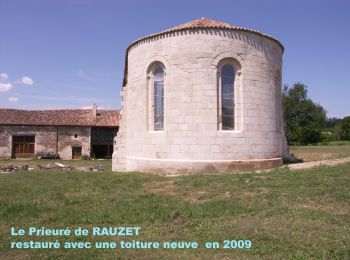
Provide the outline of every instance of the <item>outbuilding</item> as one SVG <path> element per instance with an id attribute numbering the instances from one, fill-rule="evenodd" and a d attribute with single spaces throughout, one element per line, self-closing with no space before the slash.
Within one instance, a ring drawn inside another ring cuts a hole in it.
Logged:
<path id="1" fill-rule="evenodd" d="M 115 110 L 98 110 L 95 105 L 92 109 L 38 110 L 0 109 L 0 157 L 15 158 L 27 158 L 40 157 L 68 159 L 79 159 L 83 156 L 98 158 L 111 158 L 113 151 L 113 140 L 117 133 L 119 121 L 119 111 Z"/>

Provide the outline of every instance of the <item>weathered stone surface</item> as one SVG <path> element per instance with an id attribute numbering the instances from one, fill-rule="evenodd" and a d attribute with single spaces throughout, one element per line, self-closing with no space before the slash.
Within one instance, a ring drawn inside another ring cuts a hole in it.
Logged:
<path id="1" fill-rule="evenodd" d="M 104 169 L 103 165 L 97 165 L 93 166 L 79 167 L 74 167 L 74 169 L 81 171 L 104 171 Z"/>
<path id="2" fill-rule="evenodd" d="M 82 154 L 90 154 L 90 127 L 71 126 L 18 126 L 0 125 L 0 157 L 12 157 L 12 136 L 23 135 L 35 135 L 35 154 L 42 152 L 56 154 L 56 149 L 61 159 L 72 159 L 72 147 L 77 146 L 82 146 Z"/>
<path id="3" fill-rule="evenodd" d="M 95 103 L 92 110 L 79 109 L 73 110 L 68 109 L 50 110 L 31 110 L 9 109 L 0 109 L 0 157 L 29 157 L 37 156 L 43 158 L 57 158 L 57 154 L 62 159 L 72 159 L 72 151 L 74 147 L 81 147 L 81 154 L 98 158 L 110 158 L 112 150 L 113 139 L 118 130 L 119 118 L 119 111 L 115 110 L 97 110 Z M 75 152 L 75 159 L 79 159 L 79 148 Z"/>
<path id="4" fill-rule="evenodd" d="M 28 171 L 28 165 L 9 165 L 5 166 L 0 166 L 0 172 L 6 173 L 9 172 L 24 171 Z"/>

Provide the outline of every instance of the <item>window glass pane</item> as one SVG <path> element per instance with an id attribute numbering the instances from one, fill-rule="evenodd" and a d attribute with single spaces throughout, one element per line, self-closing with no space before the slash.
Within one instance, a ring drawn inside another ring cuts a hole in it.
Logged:
<path id="1" fill-rule="evenodd" d="M 34 143 L 35 141 L 35 137 L 33 136 L 25 136 L 25 142 L 30 142 Z"/>
<path id="2" fill-rule="evenodd" d="M 162 68 L 156 68 L 154 72 L 154 81 L 157 82 L 161 81 L 162 82 L 164 77 L 164 73 Z"/>
<path id="3" fill-rule="evenodd" d="M 157 68 L 154 73 L 154 130 L 163 130 L 164 126 L 164 72 L 162 68 Z"/>
<path id="4" fill-rule="evenodd" d="M 24 142 L 24 136 L 14 136 L 13 139 L 14 142 L 17 143 Z"/>
<path id="5" fill-rule="evenodd" d="M 232 66 L 230 65 L 226 65 L 222 67 L 221 76 L 221 90 L 222 122 L 222 130 L 233 130 L 234 128 L 234 70 Z"/>

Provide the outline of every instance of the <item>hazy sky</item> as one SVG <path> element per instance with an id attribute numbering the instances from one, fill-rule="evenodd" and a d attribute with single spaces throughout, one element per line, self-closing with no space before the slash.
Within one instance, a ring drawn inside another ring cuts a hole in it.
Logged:
<path id="1" fill-rule="evenodd" d="M 350 114 L 350 86 L 349 82 L 350 70 L 350 0 L 306 0 L 300 1 L 266 0 L 246 1 L 224 0 L 178 0 L 168 1 L 150 0 L 146 1 L 88 0 L 0 0 L 0 107 L 33 109 L 52 108 L 79 108 L 89 106 L 96 102 L 98 106 L 108 108 L 120 108 L 119 92 L 122 84 L 125 50 L 129 44 L 140 37 L 161 31 L 201 17 L 205 17 L 256 30 L 272 35 L 282 42 L 285 47 L 283 62 L 283 83 L 290 85 L 298 81 L 307 84 L 310 97 L 324 107 L 328 112 L 328 116 L 342 117 Z"/>

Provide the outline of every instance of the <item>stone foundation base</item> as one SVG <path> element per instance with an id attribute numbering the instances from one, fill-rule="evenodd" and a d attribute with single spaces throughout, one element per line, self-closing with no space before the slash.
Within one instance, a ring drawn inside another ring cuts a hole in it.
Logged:
<path id="1" fill-rule="evenodd" d="M 282 158 L 261 159 L 249 160 L 179 160 L 157 159 L 130 157 L 126 157 L 126 171 L 131 172 L 133 171 L 138 172 L 142 172 L 162 174 L 173 175 L 178 175 L 190 173 L 225 173 L 244 172 L 269 169 L 279 167 L 283 165 L 283 161 Z"/>

